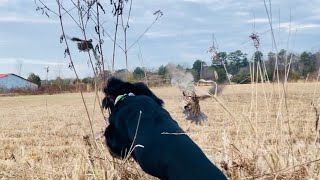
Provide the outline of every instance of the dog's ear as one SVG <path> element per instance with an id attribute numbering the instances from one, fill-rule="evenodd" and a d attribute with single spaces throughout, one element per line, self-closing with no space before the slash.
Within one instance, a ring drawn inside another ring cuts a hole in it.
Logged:
<path id="1" fill-rule="evenodd" d="M 106 109 L 107 107 L 107 98 L 105 98 L 107 97 L 103 98 L 102 103 L 102 107 Z"/>
<path id="2" fill-rule="evenodd" d="M 104 89 L 104 93 L 110 98 L 114 100 L 117 96 L 130 93 L 130 92 L 136 95 L 145 95 L 150 97 L 157 103 L 162 106 L 164 102 L 159 98 L 153 94 L 151 90 L 143 83 L 141 82 L 137 83 L 133 83 L 125 82 L 117 78 L 113 77 L 112 77 L 108 79 L 107 85 Z"/>
<path id="3" fill-rule="evenodd" d="M 106 109 L 108 109 L 108 108 L 112 111 L 114 107 L 114 105 L 113 100 L 112 102 L 109 98 L 105 97 L 102 101 L 102 107 Z"/>
<path id="4" fill-rule="evenodd" d="M 107 95 L 111 95 L 113 91 L 114 92 L 117 89 L 122 86 L 124 82 L 119 79 L 115 78 L 116 77 L 112 77 L 108 79 L 106 87 L 104 89 L 104 93 Z"/>
<path id="5" fill-rule="evenodd" d="M 133 93 L 137 95 L 145 95 L 151 97 L 155 102 L 161 106 L 164 104 L 163 100 L 157 97 L 144 83 L 140 82 L 138 83 L 134 83 L 133 86 Z"/>
<path id="6" fill-rule="evenodd" d="M 133 88 L 131 83 L 125 82 L 117 78 L 113 77 L 112 77 L 108 79 L 107 85 L 104 89 L 104 93 L 109 96 L 113 98 L 115 98 L 119 95 L 122 95 L 133 91 Z"/>

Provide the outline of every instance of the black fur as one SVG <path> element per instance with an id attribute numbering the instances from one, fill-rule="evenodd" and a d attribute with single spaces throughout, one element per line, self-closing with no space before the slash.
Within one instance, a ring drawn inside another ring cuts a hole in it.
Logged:
<path id="1" fill-rule="evenodd" d="M 137 162 L 145 172 L 161 179 L 181 179 L 185 180 L 192 179 L 226 179 L 223 173 L 215 166 L 209 160 L 202 151 L 184 132 L 166 110 L 162 107 L 163 101 L 155 96 L 144 83 L 136 83 L 132 84 L 113 78 L 108 81 L 107 87 L 104 90 L 106 94 L 106 98 L 102 101 L 104 106 L 111 109 L 111 113 L 109 119 L 109 125 L 105 130 L 106 143 L 113 155 L 117 157 L 124 158 L 131 147 L 135 147 L 131 155 Z M 114 99 L 119 95 L 131 93 L 132 92 L 137 96 L 126 96 L 119 101 L 116 105 L 113 105 Z M 134 139 L 138 122 L 139 124 L 135 140 Z M 178 135 L 171 134 L 173 133 L 181 133 Z"/>
<path id="2" fill-rule="evenodd" d="M 125 82 L 119 79 L 112 77 L 108 80 L 107 85 L 104 89 L 104 93 L 106 94 L 106 99 L 103 100 L 103 104 L 104 108 L 109 108 L 112 110 L 115 99 L 117 96 L 132 93 L 136 95 L 145 95 L 150 97 L 158 104 L 162 106 L 164 101 L 155 96 L 151 90 L 143 83 L 142 82 L 134 83 Z"/>

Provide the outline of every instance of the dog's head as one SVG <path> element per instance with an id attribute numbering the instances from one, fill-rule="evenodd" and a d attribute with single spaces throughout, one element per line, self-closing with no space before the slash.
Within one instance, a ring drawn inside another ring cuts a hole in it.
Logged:
<path id="1" fill-rule="evenodd" d="M 118 97 L 116 96 L 132 93 L 136 95 L 145 95 L 150 97 L 157 103 L 162 106 L 163 105 L 163 101 L 153 94 L 153 92 L 143 83 L 142 82 L 134 83 L 125 82 L 117 78 L 113 77 L 112 77 L 110 78 L 109 78 L 106 86 L 104 89 L 105 97 L 102 102 L 104 108 L 109 108 L 112 112 L 112 110 L 114 106 L 115 100 Z"/>

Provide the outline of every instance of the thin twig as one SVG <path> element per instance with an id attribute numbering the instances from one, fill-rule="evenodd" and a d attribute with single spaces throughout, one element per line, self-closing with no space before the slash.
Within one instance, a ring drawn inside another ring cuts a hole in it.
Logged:
<path id="1" fill-rule="evenodd" d="M 142 38 L 145 34 L 157 21 L 161 16 L 162 15 L 157 15 L 157 17 L 155 19 L 146 29 L 139 37 L 133 44 L 129 46 L 129 48 L 125 51 L 128 51 Z"/>
<path id="2" fill-rule="evenodd" d="M 105 22 L 101 23 L 100 22 L 100 27 L 103 31 L 103 33 L 105 33 L 113 43 L 115 43 L 118 48 L 120 48 L 124 53 L 125 51 L 123 47 L 122 47 L 116 42 L 114 40 L 111 36 L 103 26 Z M 94 14 L 92 14 L 96 17 L 92 18 L 91 16 L 90 18 L 95 25 L 97 26 L 98 24 L 95 20 L 94 18 L 97 18 Z M 96 11 L 90 10 L 94 12 Z"/>
<path id="3" fill-rule="evenodd" d="M 278 53 L 277 45 L 276 43 L 274 34 L 273 25 L 272 27 L 271 13 L 270 15 L 265 1 L 266 0 L 264 0 L 264 4 L 265 8 L 269 23 L 271 32 L 272 40 L 273 43 L 272 44 L 274 45 L 276 52 L 277 55 Z M 280 82 L 279 77 L 278 62 L 278 56 L 276 56 L 275 69 L 273 77 L 274 80 L 275 76 L 275 72 L 277 74 L 277 78 L 278 84 L 278 86 Z M 269 0 L 270 5 L 271 4 L 271 0 Z"/>
<path id="4" fill-rule="evenodd" d="M 115 58 L 116 49 L 117 35 L 119 21 L 119 17 L 118 13 L 117 13 L 115 28 L 114 36 L 113 40 L 114 38 L 113 51 L 112 66 L 112 74 L 114 74 L 115 70 L 114 68 Z"/>
<path id="5" fill-rule="evenodd" d="M 187 133 L 174 133 L 162 132 L 161 135 L 187 135 Z"/>
<path id="6" fill-rule="evenodd" d="M 64 13 L 62 13 L 62 16 L 66 14 L 67 13 L 71 13 L 69 12 L 76 8 L 75 6 L 71 8 Z"/>
<path id="7" fill-rule="evenodd" d="M 47 6 L 40 0 L 38 0 L 40 2 L 44 7 L 46 9 L 57 16 L 61 16 L 60 15 L 52 10 Z M 34 0 L 35 4 L 37 5 L 36 1 L 38 1 L 36 0 Z"/>
<path id="8" fill-rule="evenodd" d="M 82 16 L 82 11 L 78 6 L 78 10 L 80 15 L 79 17 L 80 17 L 81 28 L 85 41 L 87 41 L 86 29 L 84 24 L 83 17 L 85 16 Z M 94 66 L 90 52 L 91 51 L 88 51 L 88 55 L 92 70 L 94 74 L 94 78 L 95 84 L 97 84 L 97 80 L 98 72 L 96 70 Z M 104 117 L 103 108 L 100 101 L 98 101 L 99 106 L 102 114 Z M 99 100 L 99 96 L 98 93 L 96 86 L 95 87 L 95 96 L 97 96 Z M 78 4 L 81 2 L 78 0 Z M 94 51 L 94 49 L 91 50 Z M 71 1 L 74 3 L 72 0 Z M 100 42 L 99 43 L 100 45 Z"/>
<path id="9" fill-rule="evenodd" d="M 76 77 L 76 80 L 79 80 L 79 77 L 73 62 L 73 60 L 69 50 L 69 46 L 67 41 L 64 28 L 63 23 L 62 17 L 61 8 L 60 0 L 57 0 L 58 8 L 58 12 L 61 29 L 64 39 L 65 44 L 67 48 L 67 54 L 69 58 L 71 67 Z M 91 133 L 94 140 L 94 134 L 92 122 L 90 116 L 87 105 L 84 98 L 83 93 L 80 87 L 80 92 L 82 100 L 83 103 L 86 111 L 87 117 L 90 125 L 91 131 Z"/>
<path id="10" fill-rule="evenodd" d="M 131 13 L 132 5 L 132 0 L 130 2 L 130 4 L 129 11 L 127 19 L 126 26 L 124 26 L 123 15 L 124 14 L 121 14 L 122 26 L 124 34 L 124 44 L 125 48 L 124 46 L 125 52 L 123 53 L 125 53 L 126 69 L 127 69 L 126 73 L 126 77 L 128 81 L 128 73 L 129 69 L 128 64 L 128 58 L 127 43 L 127 30 L 129 27 L 129 21 Z"/>
<path id="11" fill-rule="evenodd" d="M 133 146 L 135 142 L 139 127 L 142 113 L 141 109 L 139 112 L 139 115 L 137 124 L 134 137 L 130 147 L 129 150 L 129 152 L 126 157 L 124 161 L 124 163 L 128 160 L 131 155 L 131 154 L 133 151 L 135 147 L 143 147 L 143 145 L 138 145 L 138 144 L 134 146 Z"/>
<path id="12" fill-rule="evenodd" d="M 267 176 L 272 176 L 277 174 L 281 172 L 287 171 L 291 169 L 295 169 L 294 168 L 310 164 L 320 161 L 320 159 L 315 159 L 317 160 L 314 160 L 306 162 L 293 166 L 281 169 L 271 173 L 267 173 L 262 175 L 257 175 L 249 177 L 244 178 L 247 179 L 254 179 L 261 178 Z"/>
<path id="13" fill-rule="evenodd" d="M 83 29 L 80 25 L 74 18 L 70 13 L 71 12 L 67 11 L 61 4 L 61 8 L 65 11 L 63 14 L 68 14 L 69 16 L 82 31 Z M 75 6 L 73 7 L 76 8 L 79 10 L 79 8 Z"/>
<path id="14" fill-rule="evenodd" d="M 105 70 L 104 61 L 104 57 L 102 45 L 102 41 L 100 29 L 100 19 L 99 6 L 98 2 L 99 4 L 99 1 L 96 2 L 97 18 L 97 31 L 99 42 L 98 41 L 101 58 L 102 68 L 103 73 L 102 71 L 103 79 L 103 86 L 105 85 L 106 79 Z"/>

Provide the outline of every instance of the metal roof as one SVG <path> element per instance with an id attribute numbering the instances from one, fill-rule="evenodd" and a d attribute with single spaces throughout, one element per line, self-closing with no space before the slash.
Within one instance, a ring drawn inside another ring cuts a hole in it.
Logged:
<path id="1" fill-rule="evenodd" d="M 12 75 L 22 79 L 30 82 L 31 83 L 36 84 L 34 83 L 33 82 L 18 75 L 11 73 L 7 73 L 9 74 L 0 74 L 0 78 L 7 77 L 5 76 Z"/>
<path id="2" fill-rule="evenodd" d="M 0 74 L 0 78 L 8 76 L 10 74 Z"/>

